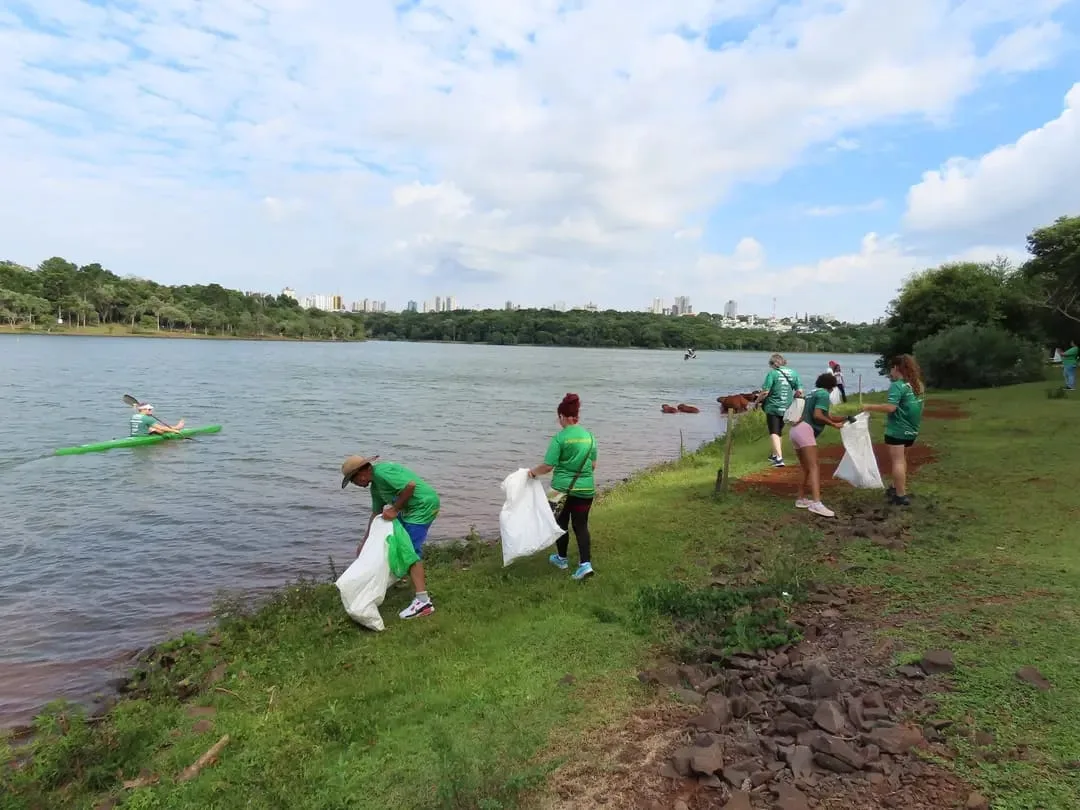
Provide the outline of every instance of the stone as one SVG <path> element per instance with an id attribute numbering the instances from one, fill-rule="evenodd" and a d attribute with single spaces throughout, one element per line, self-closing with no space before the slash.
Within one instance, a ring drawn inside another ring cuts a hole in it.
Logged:
<path id="1" fill-rule="evenodd" d="M 811 747 L 815 753 L 821 753 L 844 764 L 853 771 L 860 770 L 865 766 L 866 759 L 849 744 L 840 738 L 824 735 L 820 735 L 812 742 Z"/>
<path id="2" fill-rule="evenodd" d="M 968 797 L 965 806 L 966 810 L 988 810 L 989 806 L 988 799 L 978 792 L 972 792 Z"/>
<path id="3" fill-rule="evenodd" d="M 702 705 L 705 701 L 706 697 L 693 690 L 680 687 L 671 690 L 677 699 L 681 702 L 694 706 Z"/>
<path id="4" fill-rule="evenodd" d="M 864 694 L 861 699 L 862 705 L 866 708 L 884 708 L 884 700 L 882 694 L 878 691 L 874 691 L 870 691 Z"/>
<path id="5" fill-rule="evenodd" d="M 802 745 L 795 745 L 784 757 L 796 780 L 801 780 L 809 777 L 813 775 L 813 752 L 810 747 Z"/>
<path id="6" fill-rule="evenodd" d="M 193 733 L 199 734 L 203 734 L 213 730 L 214 724 L 212 720 L 206 719 L 200 719 L 193 724 L 192 729 Z"/>
<path id="7" fill-rule="evenodd" d="M 803 732 L 810 730 L 811 726 L 807 721 L 790 713 L 786 713 L 776 719 L 773 724 L 773 730 L 778 735 L 789 736 L 794 737 Z"/>
<path id="8" fill-rule="evenodd" d="M 692 747 L 684 747 L 677 750 L 671 757 L 671 762 L 677 773 L 682 776 L 689 776 L 691 772 L 691 761 L 696 749 Z"/>
<path id="9" fill-rule="evenodd" d="M 661 766 L 660 774 L 662 778 L 681 780 L 685 775 L 680 773 L 674 764 L 670 760 Z"/>
<path id="10" fill-rule="evenodd" d="M 675 667 L 664 667 L 659 669 L 642 671 L 638 674 L 638 678 L 642 683 L 649 684 L 666 686 L 674 688 L 681 686 L 681 680 L 678 671 Z"/>
<path id="11" fill-rule="evenodd" d="M 812 718 L 817 708 L 817 704 L 812 701 L 797 697 L 789 694 L 781 696 L 780 700 L 791 712 L 803 718 Z"/>
<path id="12" fill-rule="evenodd" d="M 720 771 L 724 766 L 722 746 L 714 742 L 706 747 L 695 747 L 690 762 L 690 767 L 693 772 L 704 775 L 712 775 Z"/>
<path id="13" fill-rule="evenodd" d="M 994 735 L 988 732 L 980 731 L 974 735 L 974 742 L 976 746 L 985 747 L 993 746 L 996 740 Z"/>
<path id="14" fill-rule="evenodd" d="M 738 770 L 734 767 L 723 768 L 723 776 L 726 782 L 731 785 L 734 789 L 741 789 L 749 776 L 747 772 Z"/>
<path id="15" fill-rule="evenodd" d="M 856 631 L 850 630 L 845 632 L 841 635 L 840 646 L 844 649 L 849 649 L 856 646 L 859 642 L 859 635 Z"/>
<path id="16" fill-rule="evenodd" d="M 830 755 L 819 752 L 813 753 L 813 759 L 816 764 L 822 768 L 831 772 L 841 774 L 848 774 L 856 772 L 856 769 L 844 762 Z"/>
<path id="17" fill-rule="evenodd" d="M 689 665 L 682 665 L 677 669 L 678 674 L 683 681 L 696 691 L 703 692 L 709 691 L 701 688 L 708 676 L 700 667 Z"/>
<path id="18" fill-rule="evenodd" d="M 706 776 L 702 776 L 698 778 L 698 784 L 702 787 L 710 789 L 722 789 L 724 784 L 721 779 L 714 775 L 708 775 Z"/>
<path id="19" fill-rule="evenodd" d="M 919 664 L 924 673 L 931 676 L 941 674 L 950 673 L 955 670 L 955 664 L 953 651 L 942 649 L 926 651 Z"/>
<path id="20" fill-rule="evenodd" d="M 867 736 L 867 741 L 879 747 L 882 751 L 896 755 L 905 754 L 914 746 L 922 742 L 922 735 L 920 730 L 904 726 L 875 728 Z"/>
<path id="21" fill-rule="evenodd" d="M 831 700 L 824 700 L 818 706 L 813 718 L 814 723 L 823 730 L 831 734 L 840 734 L 846 727 L 846 719 L 844 713 L 836 702 Z"/>
<path id="22" fill-rule="evenodd" d="M 814 676 L 810 683 L 810 693 L 812 697 L 819 700 L 836 697 L 843 689 L 843 684 L 839 681 L 830 675 L 820 674 Z"/>
<path id="23" fill-rule="evenodd" d="M 1053 685 L 1042 674 L 1037 668 L 1030 666 L 1024 666 L 1016 672 L 1016 677 L 1020 680 L 1033 686 L 1040 690 L 1045 691 L 1050 689 Z"/>
<path id="24" fill-rule="evenodd" d="M 777 787 L 777 798 L 774 805 L 775 810 L 810 810 L 808 799 L 800 790 L 793 785 L 785 783 L 780 783 Z"/>
<path id="25" fill-rule="evenodd" d="M 710 693 L 707 697 L 706 702 L 707 710 L 717 716 L 722 724 L 727 724 L 732 719 L 732 714 L 729 700 L 726 696 L 716 693 Z"/>
<path id="26" fill-rule="evenodd" d="M 673 810 L 689 810 L 689 805 L 685 801 L 681 800 L 677 800 L 673 805 Z"/>
<path id="27" fill-rule="evenodd" d="M 723 806 L 723 810 L 752 810 L 750 794 L 741 790 L 734 790 L 726 804 Z"/>
<path id="28" fill-rule="evenodd" d="M 911 679 L 921 679 L 926 677 L 926 674 L 921 667 L 913 665 L 898 666 L 896 671 L 905 677 Z"/>

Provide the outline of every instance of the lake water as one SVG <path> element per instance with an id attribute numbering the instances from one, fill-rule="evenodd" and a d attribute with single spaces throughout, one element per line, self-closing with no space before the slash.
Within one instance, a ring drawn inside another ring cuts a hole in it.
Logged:
<path id="1" fill-rule="evenodd" d="M 131 651 L 208 619 L 213 597 L 222 589 L 274 587 L 300 575 L 327 575 L 330 554 L 342 569 L 351 560 L 370 502 L 366 491 L 340 489 L 339 465 L 346 454 L 377 454 L 410 466 L 438 489 L 444 506 L 431 538 L 463 537 L 473 525 L 483 536 L 497 536 L 501 480 L 513 470 L 538 463 L 556 426 L 555 405 L 568 390 L 583 397 L 582 422 L 598 435 L 598 483 L 607 485 L 657 461 L 678 457 L 681 432 L 688 448 L 713 438 L 724 429 L 714 397 L 759 387 L 766 369 L 765 353 L 706 353 L 684 362 L 681 352 L 389 343 L 342 344 L 15 336 L 0 336 L 0 624 L 0 725 L 21 721 L 52 697 L 86 698 L 101 687 Z M 52 449 L 126 435 L 131 411 L 120 401 L 124 392 L 152 402 L 164 421 L 224 425 L 222 433 L 189 441 L 68 457 L 50 457 Z M 861 372 L 865 389 L 884 387 L 870 356 L 839 356 L 852 392 Z M 790 364 L 811 380 L 827 366 L 825 355 L 791 355 Z M 661 415 L 663 402 L 697 404 L 701 415 Z"/>

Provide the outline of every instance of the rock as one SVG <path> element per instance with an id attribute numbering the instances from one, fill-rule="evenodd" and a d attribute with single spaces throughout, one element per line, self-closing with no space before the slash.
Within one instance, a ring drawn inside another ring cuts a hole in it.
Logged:
<path id="1" fill-rule="evenodd" d="M 753 787 L 759 787 L 772 781 L 776 772 L 768 769 L 758 771 L 750 775 L 750 781 Z"/>
<path id="2" fill-rule="evenodd" d="M 710 789 L 719 789 L 723 788 L 723 781 L 714 775 L 709 775 L 705 776 L 698 777 L 698 784 L 702 787 Z"/>
<path id="3" fill-rule="evenodd" d="M 810 683 L 810 692 L 813 698 L 820 700 L 835 697 L 842 691 L 843 686 L 841 682 L 829 675 L 824 674 L 814 675 Z"/>
<path id="4" fill-rule="evenodd" d="M 954 656 L 953 652 L 949 650 L 940 649 L 926 652 L 919 663 L 919 665 L 925 674 L 930 675 L 944 674 L 953 672 L 955 668 Z"/>
<path id="5" fill-rule="evenodd" d="M 643 671 L 638 674 L 638 678 L 642 683 L 649 684 L 666 686 L 674 688 L 681 686 L 681 680 L 678 671 L 675 667 L 664 667 L 654 670 L 649 670 Z"/>
<path id="6" fill-rule="evenodd" d="M 679 666 L 677 671 L 681 679 L 693 689 L 703 693 L 709 691 L 706 689 L 701 689 L 702 685 L 708 677 L 706 673 L 699 667 L 690 665 Z"/>
<path id="7" fill-rule="evenodd" d="M 866 759 L 844 740 L 835 737 L 820 735 L 812 741 L 811 747 L 815 753 L 823 754 L 842 763 L 853 771 L 860 770 L 865 766 Z"/>
<path id="8" fill-rule="evenodd" d="M 846 728 L 846 719 L 844 713 L 836 702 L 831 700 L 824 700 L 818 706 L 813 718 L 814 723 L 825 731 L 831 734 L 839 734 Z"/>
<path id="9" fill-rule="evenodd" d="M 921 679 L 926 677 L 926 674 L 921 667 L 913 665 L 898 666 L 896 671 L 905 677 L 912 679 Z"/>
<path id="10" fill-rule="evenodd" d="M 810 810 L 809 804 L 807 798 L 799 789 L 792 785 L 785 783 L 780 783 L 777 787 L 777 798 L 774 805 L 775 810 Z"/>
<path id="11" fill-rule="evenodd" d="M 745 771 L 741 771 L 733 767 L 723 768 L 723 777 L 734 789 L 738 790 L 742 788 L 744 783 L 749 778 L 749 774 Z"/>
<path id="12" fill-rule="evenodd" d="M 191 718 L 202 718 L 215 716 L 216 710 L 214 707 L 190 705 L 185 708 L 185 714 Z"/>
<path id="13" fill-rule="evenodd" d="M 965 806 L 967 810 L 988 810 L 989 806 L 988 800 L 981 794 L 977 792 L 972 792 L 968 797 Z"/>
<path id="14" fill-rule="evenodd" d="M 671 757 L 671 763 L 676 771 L 681 776 L 689 776 L 691 772 L 691 761 L 696 749 L 692 747 L 684 747 L 677 750 Z"/>
<path id="15" fill-rule="evenodd" d="M 923 741 L 921 731 L 904 726 L 889 727 L 876 728 L 867 735 L 867 741 L 877 746 L 883 751 L 895 755 L 906 754 L 914 746 Z"/>
<path id="16" fill-rule="evenodd" d="M 696 706 L 702 705 L 705 701 L 706 697 L 693 690 L 680 687 L 671 690 L 678 700 L 689 705 Z"/>
<path id="17" fill-rule="evenodd" d="M 214 725 L 213 721 L 206 719 L 202 719 L 195 722 L 192 727 L 193 733 L 200 734 L 206 733 L 214 729 Z"/>
<path id="18" fill-rule="evenodd" d="M 1024 666 L 1016 672 L 1016 677 L 1022 681 L 1043 691 L 1049 690 L 1053 685 L 1042 674 L 1037 668 L 1030 666 Z"/>
<path id="19" fill-rule="evenodd" d="M 693 772 L 704 775 L 712 775 L 722 770 L 724 764 L 723 759 L 723 748 L 718 744 L 714 742 L 706 748 L 696 747 L 691 757 L 690 767 Z"/>
<path id="20" fill-rule="evenodd" d="M 824 769 L 839 774 L 848 774 L 856 772 L 856 769 L 844 762 L 830 755 L 819 752 L 813 753 L 813 759 L 815 763 Z"/>
<path id="21" fill-rule="evenodd" d="M 661 778 L 676 779 L 681 779 L 686 775 L 680 773 L 672 762 L 668 761 L 663 764 L 660 771 Z"/>
<path id="22" fill-rule="evenodd" d="M 723 810 L 752 810 L 750 794 L 741 790 L 734 790 L 726 804 L 723 806 Z"/>
<path id="23" fill-rule="evenodd" d="M 727 697 L 716 693 L 710 693 L 707 697 L 706 702 L 708 711 L 716 715 L 721 723 L 726 725 L 731 720 L 732 716 L 730 702 Z"/>
<path id="24" fill-rule="evenodd" d="M 793 696 L 789 694 L 781 696 L 780 700 L 791 712 L 803 718 L 812 718 L 817 708 L 817 704 L 812 701 Z"/>
<path id="25" fill-rule="evenodd" d="M 673 806 L 673 810 L 689 810 L 689 805 L 685 801 L 681 800 L 676 800 Z"/>
<path id="26" fill-rule="evenodd" d="M 804 779 L 813 775 L 813 752 L 810 747 L 802 745 L 795 745 L 784 757 L 796 780 Z"/>
<path id="27" fill-rule="evenodd" d="M 807 721 L 794 715 L 789 713 L 779 716 L 774 722 L 773 727 L 774 732 L 779 735 L 795 737 L 799 734 L 804 732 L 810 730 L 811 726 Z"/>
<path id="28" fill-rule="evenodd" d="M 710 732 L 718 732 L 723 729 L 725 722 L 718 714 L 712 711 L 708 711 L 691 719 L 690 724 L 694 727 L 700 730 Z"/>
<path id="29" fill-rule="evenodd" d="M 859 637 L 858 632 L 851 630 L 845 632 L 841 635 L 840 646 L 844 649 L 849 649 L 856 646 L 859 642 Z"/>
<path id="30" fill-rule="evenodd" d="M 760 665 L 759 661 L 749 656 L 735 654 L 728 657 L 727 664 L 730 668 L 742 671 L 751 672 L 757 670 Z"/>
<path id="31" fill-rule="evenodd" d="M 974 742 L 976 746 L 985 747 L 993 746 L 995 742 L 995 737 L 992 733 L 980 731 L 974 735 Z"/>

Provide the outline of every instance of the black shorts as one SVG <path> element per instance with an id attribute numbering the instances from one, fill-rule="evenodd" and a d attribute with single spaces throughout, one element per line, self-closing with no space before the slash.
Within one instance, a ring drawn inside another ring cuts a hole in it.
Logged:
<path id="1" fill-rule="evenodd" d="M 769 434 L 774 435 L 782 435 L 783 429 L 785 422 L 783 416 L 767 413 L 766 418 Z"/>
<path id="2" fill-rule="evenodd" d="M 902 446 L 909 449 L 915 443 L 916 439 L 902 439 L 889 436 L 884 437 L 885 444 L 891 446 Z"/>

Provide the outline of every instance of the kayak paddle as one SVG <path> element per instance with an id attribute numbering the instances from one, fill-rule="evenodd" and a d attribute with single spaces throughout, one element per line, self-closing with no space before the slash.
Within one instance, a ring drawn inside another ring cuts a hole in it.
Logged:
<path id="1" fill-rule="evenodd" d="M 128 405 L 132 407 L 137 407 L 142 404 L 139 400 L 129 394 L 123 394 L 123 401 Z M 154 415 L 150 414 L 152 418 L 166 427 L 172 428 L 173 427 Z M 193 439 L 193 437 L 187 436 L 183 436 L 184 439 Z"/>

